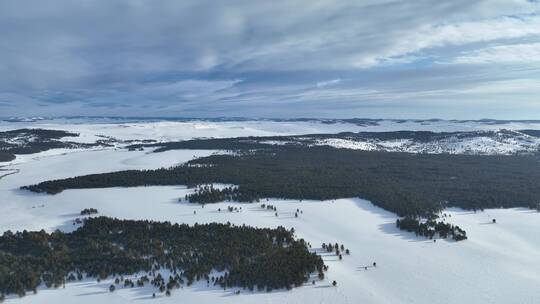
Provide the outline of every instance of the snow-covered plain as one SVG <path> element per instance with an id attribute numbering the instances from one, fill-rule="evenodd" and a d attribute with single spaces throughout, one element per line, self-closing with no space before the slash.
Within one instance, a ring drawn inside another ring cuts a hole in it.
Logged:
<path id="1" fill-rule="evenodd" d="M 493 130 L 505 129 L 509 130 L 540 129 L 540 121 L 461 121 L 439 120 L 378 120 L 367 124 L 346 122 L 338 120 L 331 123 L 320 120 L 293 121 L 257 120 L 227 121 L 189 120 L 185 121 L 173 121 L 122 119 L 113 120 L 105 118 L 101 119 L 52 119 L 32 121 L 9 122 L 4 120 L 0 120 L 0 131 L 12 130 L 22 128 L 38 128 L 70 131 L 81 134 L 79 138 L 68 138 L 72 141 L 91 143 L 103 138 L 99 135 L 111 136 L 121 140 L 137 140 L 150 139 L 160 141 L 180 140 L 203 137 L 227 137 L 289 135 L 348 132 L 381 132 L 406 130 L 415 131 L 450 132 L 464 131 Z"/>
<path id="2" fill-rule="evenodd" d="M 522 133 L 505 130 L 500 131 L 498 130 L 493 133 L 478 133 L 473 137 L 465 137 L 453 135 L 446 136 L 427 142 L 410 139 L 385 140 L 373 139 L 354 139 L 328 138 L 316 141 L 315 145 L 322 145 L 331 146 L 337 148 L 370 151 L 405 152 L 409 153 L 450 154 L 499 155 L 508 155 L 522 153 L 538 153 L 540 150 L 540 138 L 527 135 Z"/>
<path id="3" fill-rule="evenodd" d="M 140 142 L 144 140 L 154 140 L 160 142 L 185 140 L 196 138 L 218 138 L 252 136 L 294 135 L 320 133 L 335 133 L 347 131 L 359 131 L 362 127 L 351 124 L 342 123 L 332 124 L 325 124 L 318 122 L 299 122 L 251 121 L 230 121 L 220 122 L 198 121 L 152 121 L 112 122 L 108 120 L 99 120 L 86 123 L 69 120 L 54 119 L 52 120 L 42 120 L 26 122 L 8 122 L 0 120 L 0 131 L 5 131 L 26 128 L 36 128 L 56 130 L 62 130 L 79 134 L 79 137 L 64 137 L 64 141 L 84 143 L 91 143 L 108 138 L 113 138 L 118 141 L 129 141 Z M 0 163 L 0 165 L 9 165 L 24 162 L 33 159 L 81 151 L 78 149 L 54 149 L 31 155 L 18 155 L 14 161 Z M 126 145 L 117 143 L 116 146 L 124 147 Z"/>
<path id="4" fill-rule="evenodd" d="M 19 128 L 38 128 L 69 131 L 79 133 L 79 137 L 70 137 L 65 140 L 87 143 L 92 143 L 103 138 L 99 135 L 111 136 L 120 140 L 140 140 L 149 139 L 159 141 L 165 141 L 184 140 L 194 138 L 216 138 L 250 136 L 290 135 L 320 133 L 336 133 L 346 131 L 360 131 L 362 127 L 347 123 L 325 124 L 318 122 L 282 122 L 255 120 L 251 121 L 226 121 L 222 122 L 200 121 L 154 121 L 150 122 L 142 121 L 112 123 L 108 122 L 104 123 L 99 122 L 89 123 L 73 123 L 69 121 L 40 121 L 32 123 L 14 123 L 0 122 L 0 131 L 11 130 Z"/>
<path id="5" fill-rule="evenodd" d="M 92 143 L 109 140 L 116 147 L 123 147 L 131 143 L 138 143 L 148 140 L 160 142 L 175 141 L 197 138 L 218 138 L 256 136 L 274 136 L 316 134 L 334 134 L 342 132 L 377 132 L 400 131 L 467 132 L 480 132 L 472 136 L 449 135 L 430 141 L 424 142 L 411 139 L 387 140 L 353 138 L 327 138 L 311 143 L 317 145 L 326 145 L 338 148 L 354 149 L 371 151 L 376 150 L 394 152 L 426 153 L 475 154 L 497 154 L 538 153 L 540 149 L 540 138 L 517 132 L 517 130 L 531 129 L 540 130 L 540 121 L 526 121 L 518 122 L 491 121 L 403 120 L 386 120 L 354 123 L 337 120 L 331 123 L 319 120 L 299 121 L 252 120 L 244 121 L 207 121 L 203 120 L 165 121 L 93 119 L 89 121 L 70 119 L 52 119 L 46 120 L 11 122 L 0 120 L 0 132 L 22 128 L 37 128 L 68 131 L 74 133 L 79 133 L 79 137 L 64 137 L 64 141 L 79 143 Z M 68 153 L 76 150 L 66 150 L 56 149 L 43 152 L 42 155 Z M 10 163 L 19 163 L 35 156 L 17 155 L 17 159 Z M 287 141 L 263 141 L 267 144 L 285 144 Z M 482 131 L 496 131 L 493 133 L 482 133 Z"/>
<path id="6" fill-rule="evenodd" d="M 334 255 L 324 255 L 325 262 L 330 268 L 325 281 L 287 291 L 264 293 L 244 291 L 240 294 L 209 287 L 204 283 L 174 291 L 171 297 L 159 296 L 155 300 L 150 296 L 156 291 L 150 288 L 120 288 L 112 294 L 108 292 L 109 281 L 97 282 L 93 280 L 67 284 L 63 289 L 40 289 L 37 295 L 28 295 L 21 299 L 11 297 L 6 301 L 14 303 L 127 303 L 135 302 L 184 303 L 478 303 L 539 303 L 540 292 L 540 213 L 522 209 L 499 209 L 476 213 L 455 209 L 446 210 L 451 216 L 448 220 L 467 230 L 469 239 L 458 243 L 440 240 L 435 243 L 398 230 L 395 226 L 396 215 L 374 206 L 366 200 L 354 198 L 331 201 L 298 201 L 270 199 L 269 203 L 277 206 L 279 216 L 261 209 L 258 204 L 222 203 L 200 206 L 177 201 L 191 190 L 181 186 L 67 190 L 55 196 L 31 193 L 19 190 L 20 186 L 47 180 L 86 174 L 127 169 L 144 169 L 170 166 L 219 151 L 179 150 L 160 153 L 108 149 L 57 153 L 53 152 L 27 156 L 24 160 L 1 168 L 14 173 L 0 178 L 0 233 L 9 230 L 71 230 L 75 228 L 72 223 L 83 208 L 97 208 L 101 215 L 129 219 L 149 219 L 185 223 L 227 222 L 264 227 L 294 227 L 297 235 L 305 239 L 318 249 L 323 242 L 341 242 L 352 251 L 341 261 Z M 151 137 L 154 132 L 177 139 L 203 136 L 206 131 L 197 132 L 194 126 L 182 128 L 167 126 L 154 131 L 142 130 L 135 135 L 130 135 L 136 127 L 122 135 L 123 126 L 79 125 L 76 130 L 88 129 L 88 135 L 103 127 L 102 134 L 134 139 L 142 134 Z M 280 128 L 264 125 L 248 129 L 232 129 L 234 124 L 230 128 L 217 126 L 218 132 L 210 131 L 205 136 L 233 136 L 279 134 L 295 134 L 294 126 Z M 297 134 L 318 133 L 328 126 L 320 124 L 312 133 L 299 126 Z M 242 207 L 241 213 L 217 212 L 228 206 Z M 297 207 L 304 212 L 296 219 L 294 213 Z M 363 268 L 377 261 L 377 268 Z M 333 279 L 339 283 L 337 287 L 329 286 Z M 497 218 L 497 224 L 490 224 L 492 218 Z M 177 130 L 164 131 L 170 127 Z"/>

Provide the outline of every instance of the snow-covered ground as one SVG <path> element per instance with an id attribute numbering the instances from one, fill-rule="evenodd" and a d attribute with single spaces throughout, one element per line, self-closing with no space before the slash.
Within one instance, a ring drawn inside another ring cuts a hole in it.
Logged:
<path id="1" fill-rule="evenodd" d="M 70 131 L 80 133 L 80 138 L 69 138 L 73 141 L 92 143 L 101 138 L 99 135 L 111 136 L 121 140 L 135 140 L 150 139 L 161 141 L 183 140 L 199 137 L 229 137 L 252 136 L 290 135 L 345 132 L 379 132 L 408 130 L 415 131 L 451 132 L 462 131 L 497 130 L 504 129 L 509 130 L 540 129 L 540 122 L 524 121 L 507 122 L 501 121 L 470 121 L 426 120 L 422 121 L 412 120 L 381 120 L 374 123 L 366 124 L 338 121 L 330 123 L 319 120 L 301 121 L 250 120 L 244 121 L 209 121 L 201 120 L 179 121 L 116 120 L 104 119 L 79 120 L 71 119 L 50 119 L 27 122 L 9 122 L 0 120 L 0 131 L 11 130 L 21 128 L 40 128 Z"/>
<path id="2" fill-rule="evenodd" d="M 69 131 L 80 135 L 76 137 L 64 137 L 64 141 L 83 143 L 95 143 L 100 140 L 115 139 L 112 143 L 119 147 L 124 147 L 127 143 L 148 140 L 162 142 L 184 140 L 196 138 L 217 138 L 255 136 L 269 136 L 315 134 L 333 134 L 341 132 L 375 132 L 408 130 L 413 131 L 453 132 L 496 131 L 495 133 L 478 134 L 474 136 L 448 136 L 432 141 L 424 142 L 408 139 L 393 140 L 329 138 L 314 143 L 320 145 L 328 145 L 340 148 L 367 150 L 378 150 L 394 152 L 429 153 L 505 154 L 522 153 L 538 153 L 540 149 L 540 138 L 512 131 L 513 130 L 533 129 L 540 130 L 540 122 L 448 121 L 443 120 L 425 121 L 408 120 L 404 121 L 390 120 L 383 120 L 366 124 L 337 121 L 330 123 L 318 120 L 306 121 L 284 121 L 262 120 L 236 121 L 207 121 L 201 120 L 179 121 L 114 120 L 108 119 L 79 120 L 69 119 L 44 120 L 15 122 L 0 121 L 0 131 L 4 131 L 22 128 L 38 128 Z M 41 155 L 51 155 L 73 152 L 78 150 L 67 150 L 55 149 L 41 153 Z M 36 156 L 17 155 L 16 164 Z M 281 144 L 286 143 L 279 141 L 266 141 L 267 144 Z"/>
<path id="3" fill-rule="evenodd" d="M 319 133 L 336 133 L 346 131 L 359 131 L 361 127 L 350 124 L 325 124 L 318 122 L 285 122 L 263 121 L 244 121 L 221 122 L 197 121 L 180 122 L 176 121 L 158 121 L 124 122 L 112 123 L 108 120 L 104 121 L 79 122 L 75 123 L 71 120 L 40 120 L 32 122 L 12 122 L 0 121 L 0 131 L 5 131 L 24 128 L 36 128 L 56 130 L 62 130 L 79 134 L 79 137 L 66 137 L 61 140 L 72 142 L 85 143 L 94 143 L 99 140 L 110 138 L 120 141 L 133 141 L 140 142 L 146 140 L 152 140 L 162 142 L 184 140 L 196 138 L 217 138 L 251 136 L 293 135 Z M 54 149 L 31 155 L 18 155 L 14 161 L 0 163 L 0 165 L 7 165 L 24 162 L 32 159 L 81 151 L 78 149 Z M 100 150 L 111 148 L 96 148 Z M 121 147 L 126 145 L 121 143 Z"/>
<path id="4" fill-rule="evenodd" d="M 485 133 L 481 132 L 473 136 L 458 136 L 464 134 L 471 134 L 469 133 L 460 133 L 457 135 L 448 135 L 428 141 L 420 141 L 412 139 L 378 140 L 380 139 L 359 139 L 327 138 L 316 141 L 315 145 L 325 145 L 343 149 L 350 149 L 370 151 L 405 152 L 410 153 L 449 154 L 500 155 L 508 155 L 520 153 L 536 153 L 540 152 L 540 138 L 514 131 L 503 130 Z"/>
<path id="5" fill-rule="evenodd" d="M 171 297 L 160 296 L 156 299 L 151 298 L 152 288 L 119 289 L 112 294 L 106 289 L 110 282 L 85 281 L 67 284 L 65 289 L 40 289 L 37 295 L 28 295 L 22 299 L 10 298 L 7 302 L 20 303 L 128 303 L 134 302 L 187 303 L 538 303 L 540 284 L 540 213 L 523 209 L 491 210 L 475 213 L 454 209 L 446 211 L 452 215 L 449 219 L 467 231 L 469 239 L 459 243 L 444 241 L 434 243 L 395 229 L 396 216 L 360 199 L 344 199 L 333 201 L 287 201 L 271 199 L 269 203 L 277 206 L 279 216 L 261 209 L 258 204 L 223 203 L 208 205 L 204 208 L 186 203 L 180 203 L 176 200 L 190 190 L 182 186 L 67 190 L 55 196 L 36 194 L 20 190 L 20 186 L 51 179 L 132 168 L 138 169 L 170 166 L 197 156 L 208 155 L 216 151 L 171 151 L 154 154 L 141 151 L 110 150 L 86 151 L 35 158 L 2 168 L 19 172 L 3 177 L 0 182 L 0 232 L 8 230 L 73 230 L 72 222 L 83 208 L 97 208 L 101 215 L 130 219 L 153 219 L 183 223 L 228 222 L 264 227 L 294 227 L 298 236 L 319 247 L 322 242 L 341 242 L 352 251 L 341 262 L 334 255 L 324 256 L 325 262 L 330 267 L 326 281 L 286 291 L 278 291 L 270 293 L 244 292 L 237 296 L 230 291 L 206 287 L 205 283 L 173 292 Z M 229 206 L 241 206 L 243 211 L 239 213 L 219 212 Z M 298 219 L 293 216 L 297 207 L 303 211 Z M 363 269 L 377 261 L 377 268 Z M 339 282 L 337 287 L 329 287 L 332 280 Z M 489 224 L 492 218 L 497 218 L 497 224 Z"/>
<path id="6" fill-rule="evenodd" d="M 159 141 L 172 141 L 196 138 L 211 137 L 216 138 L 250 136 L 290 135 L 320 133 L 336 133 L 346 131 L 360 131 L 362 127 L 344 123 L 330 124 L 325 124 L 318 122 L 285 122 L 263 121 L 239 121 L 225 122 L 193 121 L 183 122 L 171 121 L 112 123 L 84 123 L 74 124 L 69 121 L 54 121 L 27 123 L 12 123 L 0 122 L 0 132 L 20 128 L 37 128 L 62 130 L 79 133 L 79 137 L 70 137 L 65 139 L 70 141 L 88 143 L 92 143 L 103 138 L 99 135 L 111 136 L 120 140 L 142 140 L 149 139 Z"/>

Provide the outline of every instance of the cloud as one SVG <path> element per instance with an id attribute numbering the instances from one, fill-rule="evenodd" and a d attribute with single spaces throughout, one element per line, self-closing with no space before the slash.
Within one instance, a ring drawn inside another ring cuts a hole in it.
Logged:
<path id="1" fill-rule="evenodd" d="M 412 117 L 419 109 L 415 99 L 430 100 L 434 103 L 421 106 L 435 109 L 453 97 L 469 101 L 469 96 L 452 93 L 500 81 L 508 83 L 522 79 L 539 79 L 534 72 L 522 67 L 537 62 L 540 37 L 540 3 L 525 0 L 383 1 L 278 0 L 269 2 L 237 1 L 218 2 L 202 0 L 168 1 L 116 0 L 97 2 L 78 2 L 55 0 L 24 5 L 19 0 L 0 1 L 0 99 L 3 103 L 1 116 L 24 112 L 73 114 L 90 113 L 101 114 L 198 115 L 287 115 L 294 106 L 323 116 L 339 102 L 342 115 L 362 116 L 362 107 L 385 108 L 379 115 L 385 116 L 389 105 L 395 105 L 397 113 L 409 113 Z M 519 92 L 520 100 L 534 100 L 535 90 L 527 86 L 527 92 Z M 497 97 L 485 92 L 477 100 Z M 467 68 L 474 63 L 475 70 Z"/>
<path id="2" fill-rule="evenodd" d="M 526 43 L 520 44 L 502 45 L 484 48 L 467 52 L 457 57 L 453 61 L 454 63 L 465 64 L 523 64 L 540 63 L 540 43 Z"/>
<path id="3" fill-rule="evenodd" d="M 342 80 L 338 78 L 338 79 L 327 80 L 325 81 L 320 81 L 316 83 L 316 87 L 320 88 L 330 86 L 337 84 L 339 84 Z"/>

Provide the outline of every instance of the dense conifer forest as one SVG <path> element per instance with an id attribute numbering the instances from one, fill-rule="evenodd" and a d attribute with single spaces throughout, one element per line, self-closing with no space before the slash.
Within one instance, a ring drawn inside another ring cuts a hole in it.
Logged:
<path id="1" fill-rule="evenodd" d="M 94 208 L 87 208 L 83 209 L 80 213 L 80 215 L 89 215 L 98 214 L 98 210 Z"/>
<path id="2" fill-rule="evenodd" d="M 435 219 L 431 218 L 426 221 L 416 218 L 410 216 L 406 216 L 406 217 L 396 220 L 396 227 L 402 230 L 405 230 L 409 232 L 414 232 L 418 236 L 422 236 L 427 238 L 432 239 L 436 236 L 444 239 L 451 238 L 456 241 L 466 240 L 467 236 L 465 231 L 459 227 L 442 221 L 436 221 Z"/>
<path id="3" fill-rule="evenodd" d="M 201 225 L 172 224 L 168 222 L 121 220 L 103 217 L 87 218 L 82 227 L 70 233 L 56 232 L 5 232 L 0 238 L 0 297 L 13 293 L 22 296 L 29 292 L 36 292 L 41 282 L 47 287 L 59 287 L 67 282 L 89 278 L 101 280 L 111 276 L 116 277 L 116 283 L 132 288 L 136 283 L 128 279 L 120 281 L 117 277 L 128 274 L 143 273 L 136 282 L 137 286 L 152 284 L 161 292 L 169 293 L 182 285 L 190 286 L 196 280 L 206 280 L 208 284 L 217 285 L 223 288 L 236 287 L 269 291 L 275 289 L 299 286 L 308 281 L 312 273 L 324 279 L 325 266 L 320 256 L 310 252 L 308 244 L 302 239 L 295 239 L 293 231 L 280 227 L 273 229 L 213 223 Z M 159 269 L 166 269 L 172 272 L 171 278 L 162 277 Z M 112 284 L 111 292 L 117 288 Z M 216 275 L 213 270 L 221 274 Z"/>
<path id="4" fill-rule="evenodd" d="M 536 137 L 540 137 L 540 130 L 526 129 L 528 130 L 521 130 L 519 131 L 530 136 Z"/>
<path id="5" fill-rule="evenodd" d="M 0 152 L 0 162 L 5 162 L 10 161 L 15 159 L 15 155 L 12 153 L 1 151 Z"/>
<path id="6" fill-rule="evenodd" d="M 440 211 L 445 207 L 453 206 L 471 210 L 479 210 L 484 208 L 537 207 L 540 194 L 540 162 L 533 156 L 483 156 L 436 154 L 416 154 L 362 151 L 327 147 L 267 146 L 263 150 L 240 150 L 232 155 L 217 155 L 196 159 L 177 167 L 152 170 L 132 170 L 83 176 L 44 182 L 23 188 L 33 191 L 54 194 L 67 189 L 82 188 L 125 187 L 155 185 L 187 185 L 191 187 L 204 184 L 221 183 L 237 185 L 236 189 L 198 191 L 192 198 L 198 203 L 209 203 L 228 198 L 248 202 L 267 197 L 323 200 L 352 197 L 364 198 L 385 209 L 402 216 L 426 216 Z"/>

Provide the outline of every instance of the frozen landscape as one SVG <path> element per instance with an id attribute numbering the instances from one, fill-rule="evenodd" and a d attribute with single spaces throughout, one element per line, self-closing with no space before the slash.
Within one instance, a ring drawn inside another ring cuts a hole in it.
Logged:
<path id="1" fill-rule="evenodd" d="M 423 1 L 391 0 L 286 0 L 258 1 L 158 0 L 28 1 L 0 0 L 0 303 L 64 303 L 335 304 L 540 304 L 540 0 Z"/>
<path id="2" fill-rule="evenodd" d="M 181 120 L 106 118 L 16 118 L 0 120 L 0 132 L 26 128 L 64 131 L 79 134 L 75 137 L 65 137 L 60 140 L 71 143 L 92 144 L 99 142 L 108 142 L 114 146 L 121 147 L 131 144 L 147 141 L 164 142 L 202 138 L 222 138 L 256 136 L 263 137 L 297 135 L 333 134 L 351 132 L 360 132 L 371 134 L 405 131 L 442 133 L 443 135 L 426 140 L 420 140 L 410 137 L 391 139 L 368 138 L 361 136 L 351 138 L 345 135 L 325 138 L 310 142 L 311 145 L 325 145 L 341 148 L 378 151 L 422 153 L 481 154 L 503 154 L 528 153 L 540 151 L 540 126 L 540 121 L 511 121 L 489 120 L 465 121 L 431 120 L 375 120 L 371 119 L 345 120 L 298 119 L 294 120 L 250 119 L 243 120 L 221 119 L 185 119 Z M 32 138 L 15 138 L 7 142 L 28 141 Z M 43 155 L 64 153 L 60 148 Z M 277 140 L 265 142 L 269 144 L 285 144 Z M 18 156 L 20 162 L 26 156 Z M 302 142 L 303 137 L 298 137 L 297 141 Z"/>
<path id="3" fill-rule="evenodd" d="M 395 228 L 397 216 L 360 198 L 353 198 L 322 201 L 300 201 L 269 198 L 267 203 L 277 206 L 279 215 L 260 208 L 258 203 L 223 202 L 204 206 L 177 200 L 194 191 L 183 186 L 151 186 L 147 187 L 68 190 L 56 195 L 36 194 L 18 188 L 46 180 L 131 169 L 150 169 L 173 166 L 195 158 L 226 152 L 217 150 L 174 150 L 152 154 L 150 149 L 128 151 L 122 141 L 137 142 L 148 139 L 166 142 L 195 138 L 294 135 L 393 130 L 470 131 L 540 129 L 540 123 L 528 122 L 489 124 L 478 122 L 400 122 L 385 121 L 367 126 L 344 123 L 254 121 L 122 122 L 72 122 L 66 121 L 6 122 L 0 124 L 2 131 L 20 128 L 41 128 L 70 131 L 82 135 L 68 140 L 92 143 L 104 136 L 118 139 L 113 146 L 82 149 L 54 149 L 34 154 L 20 155 L 14 160 L 2 163 L 0 185 L 0 231 L 44 230 L 50 232 L 59 229 L 68 233 L 78 227 L 74 222 L 84 208 L 97 208 L 99 215 L 124 219 L 147 219 L 191 224 L 217 222 L 264 227 L 284 226 L 295 229 L 296 235 L 313 244 L 312 250 L 321 254 L 329 269 L 324 280 L 287 291 L 257 292 L 229 290 L 206 286 L 206 281 L 175 291 L 170 297 L 160 294 L 154 299 L 152 287 L 118 288 L 113 294 L 108 291 L 112 278 L 100 282 L 90 279 L 66 284 L 65 288 L 49 289 L 41 287 L 36 295 L 30 294 L 22 298 L 12 295 L 7 297 L 7 302 L 24 303 L 76 302 L 83 303 L 173 302 L 226 303 L 520 303 L 537 303 L 540 289 L 540 235 L 534 232 L 540 230 L 540 213 L 526 208 L 491 209 L 475 212 L 452 208 L 443 211 L 449 215 L 445 220 L 466 229 L 469 239 L 459 242 L 439 239 L 435 242 Z M 346 245 L 352 253 L 339 260 L 336 255 L 324 252 L 319 244 L 337 241 Z M 241 208 L 241 212 L 223 212 L 229 206 Z M 482 150 L 483 141 L 466 144 Z M 302 215 L 295 217 L 296 209 L 302 210 Z M 343 144 L 338 148 L 352 148 Z M 335 279 L 337 287 L 330 285 Z"/>

